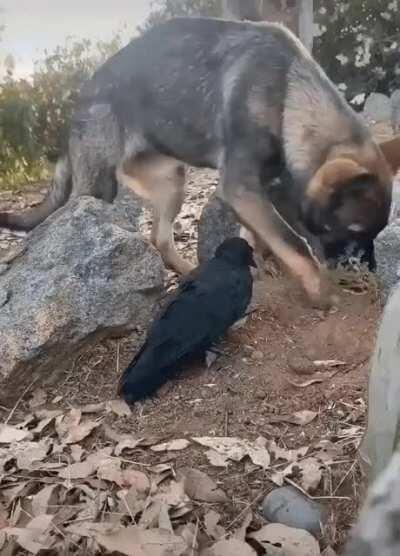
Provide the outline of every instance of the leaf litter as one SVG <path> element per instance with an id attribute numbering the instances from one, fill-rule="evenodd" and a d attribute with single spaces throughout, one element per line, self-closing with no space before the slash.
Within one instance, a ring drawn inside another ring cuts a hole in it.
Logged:
<path id="1" fill-rule="evenodd" d="M 315 447 L 305 446 L 290 450 L 262 437 L 252 440 L 234 437 L 200 437 L 163 440 L 118 433 L 102 423 L 104 413 L 120 419 L 130 416 L 131 409 L 119 400 L 64 410 L 43 407 L 47 395 L 39 390 L 32 396 L 29 406 L 32 412 L 18 425 L 5 424 L 0 427 L 1 498 L 4 510 L 0 524 L 0 543 L 2 547 L 14 544 L 21 554 L 59 553 L 66 545 L 72 554 L 87 550 L 94 555 L 101 552 L 153 556 L 251 556 L 256 554 L 254 547 L 247 543 L 249 529 L 255 518 L 250 507 L 242 514 L 235 528 L 226 527 L 221 511 L 231 500 L 219 482 L 200 469 L 184 466 L 178 469 L 169 461 L 191 447 L 201 450 L 204 458 L 217 469 L 240 463 L 251 469 L 266 472 L 273 483 L 283 484 L 288 477 L 308 492 L 314 492 L 320 483 L 324 467 L 332 464 L 342 454 L 336 444 L 325 440 Z M 317 413 L 303 410 L 281 419 L 299 426 L 305 426 L 317 417 Z M 264 528 L 250 537 L 264 547 L 272 534 Z M 155 464 L 140 463 L 140 455 L 145 450 L 159 461 Z M 102 429 L 105 442 L 95 441 L 93 433 Z M 305 547 L 310 542 L 308 537 L 301 537 Z M 341 436 L 347 438 L 348 432 L 346 428 Z"/>

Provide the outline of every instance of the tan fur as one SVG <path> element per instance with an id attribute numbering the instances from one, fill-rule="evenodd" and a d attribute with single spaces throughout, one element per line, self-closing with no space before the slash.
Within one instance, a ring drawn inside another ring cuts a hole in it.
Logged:
<path id="1" fill-rule="evenodd" d="M 257 240 L 261 241 L 263 245 L 268 246 L 271 250 L 285 265 L 295 277 L 299 279 L 311 300 L 320 303 L 326 301 L 321 298 L 322 287 L 321 282 L 320 266 L 310 250 L 307 254 L 299 252 L 294 245 L 284 239 L 281 233 L 283 225 L 281 219 L 270 203 L 255 193 L 240 190 L 230 200 L 231 205 L 237 214 L 241 223 L 254 234 Z M 290 229 L 293 238 L 298 234 Z"/>
<path id="2" fill-rule="evenodd" d="M 354 129 L 358 128 L 360 123 L 357 115 L 344 103 L 340 110 L 327 93 L 327 89 L 332 88 L 331 84 L 322 72 L 316 74 L 316 67 L 301 59 L 297 59 L 290 68 L 288 79 L 288 88 L 283 117 L 283 134 L 285 153 L 290 166 L 296 174 L 305 175 L 310 179 L 325 161 L 328 153 L 333 144 L 351 144 L 353 140 Z M 365 128 L 366 137 L 369 133 Z"/>
<path id="3" fill-rule="evenodd" d="M 388 164 L 389 164 L 393 173 L 395 174 L 399 171 L 400 167 L 400 136 L 397 136 L 389 140 L 379 143 L 379 147 Z"/>
<path id="4" fill-rule="evenodd" d="M 172 158 L 160 155 L 154 155 L 143 159 L 139 157 L 125 159 L 121 166 L 117 171 L 117 178 L 119 182 L 130 188 L 138 195 L 150 201 L 153 207 L 153 219 L 151 237 L 151 241 L 160 252 L 166 265 L 181 274 L 186 274 L 193 270 L 193 265 L 180 257 L 175 248 L 173 230 L 173 223 L 181 208 L 184 198 L 184 190 L 185 176 L 183 164 Z"/>
<path id="5" fill-rule="evenodd" d="M 367 169 L 362 167 L 356 162 L 350 159 L 340 158 L 329 161 L 322 165 L 312 178 L 307 189 L 307 195 L 322 206 L 327 206 L 333 193 L 342 185 L 352 179 L 369 173 Z"/>

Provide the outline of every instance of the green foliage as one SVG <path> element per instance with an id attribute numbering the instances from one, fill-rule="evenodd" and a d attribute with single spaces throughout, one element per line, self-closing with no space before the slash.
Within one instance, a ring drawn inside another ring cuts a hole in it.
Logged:
<path id="1" fill-rule="evenodd" d="M 400 87 L 400 59 L 399 55 L 400 41 L 400 0 L 341 0 L 333 2 L 332 0 L 316 0 L 315 17 L 319 36 L 314 39 L 314 54 L 329 75 L 345 94 L 349 101 L 361 105 L 366 96 L 372 92 L 381 92 L 387 94 Z"/>
<path id="2" fill-rule="evenodd" d="M 32 80 L 15 79 L 10 64 L 7 79 L 0 86 L 0 185 L 37 178 L 43 174 L 49 161 L 54 161 L 62 150 L 68 135 L 68 127 L 75 100 L 81 85 L 105 59 L 116 52 L 122 45 L 121 35 L 117 33 L 111 41 L 94 43 L 88 40 L 70 40 L 36 64 Z M 400 86 L 400 0 L 315 0 L 315 21 L 318 32 L 314 44 L 314 54 L 329 75 L 353 104 L 361 106 L 366 96 L 373 91 L 388 93 Z M 145 30 L 171 17 L 189 15 L 222 16 L 222 0 L 152 0 L 152 12 L 141 30 Z"/>
<path id="3" fill-rule="evenodd" d="M 222 14 L 222 4 L 221 0 L 152 0 L 151 4 L 152 10 L 150 15 L 141 29 L 143 31 L 172 17 L 187 16 L 199 16 L 220 17 Z"/>
<path id="4" fill-rule="evenodd" d="M 44 60 L 37 63 L 31 80 L 15 79 L 10 71 L 4 82 L 0 84 L 0 185 L 38 179 L 45 170 L 48 161 L 53 162 L 59 155 L 68 136 L 68 128 L 75 100 L 82 83 L 89 78 L 100 64 L 121 48 L 122 39 L 120 34 L 116 34 L 110 42 L 101 41 L 94 44 L 88 40 L 77 41 L 69 38 L 65 45 L 57 48 L 53 53 L 46 53 Z"/>

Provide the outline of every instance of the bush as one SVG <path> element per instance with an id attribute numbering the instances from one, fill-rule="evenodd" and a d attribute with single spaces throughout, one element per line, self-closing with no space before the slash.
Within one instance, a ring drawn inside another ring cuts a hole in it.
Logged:
<path id="1" fill-rule="evenodd" d="M 101 41 L 94 44 L 88 40 L 77 41 L 69 38 L 64 46 L 58 48 L 35 65 L 32 80 L 15 79 L 11 73 L 0 86 L 0 185 L 16 183 L 38 179 L 45 172 L 48 161 L 54 162 L 62 151 L 68 136 L 68 128 L 75 100 L 82 83 L 88 79 L 100 64 L 121 48 L 122 44 L 121 34 L 116 34 L 110 42 Z"/>
<path id="2" fill-rule="evenodd" d="M 361 107 L 367 95 L 374 91 L 389 94 L 400 87 L 400 59 L 399 55 L 400 41 L 400 0 L 341 0 L 333 2 L 332 0 L 316 0 L 315 19 L 318 35 L 314 42 L 314 55 L 331 78 L 339 87 L 350 102 Z"/>

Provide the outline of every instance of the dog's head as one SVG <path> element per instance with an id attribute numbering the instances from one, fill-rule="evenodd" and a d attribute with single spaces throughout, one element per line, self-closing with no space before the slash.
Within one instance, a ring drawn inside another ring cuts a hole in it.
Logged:
<path id="1" fill-rule="evenodd" d="M 388 149 L 384 143 L 375 149 L 375 159 L 366 164 L 358 163 L 356 157 L 336 157 L 329 160 L 322 165 L 312 178 L 307 189 L 301 206 L 302 216 L 306 225 L 312 233 L 318 236 L 325 247 L 333 251 L 337 245 L 351 242 L 362 247 L 371 243 L 388 222 L 391 206 L 393 176 L 400 166 L 400 138 L 391 141 Z"/>

